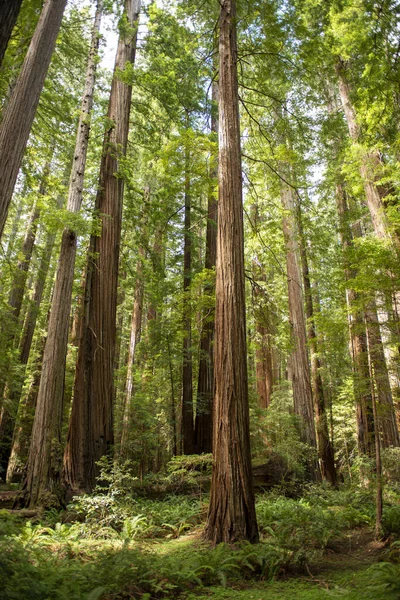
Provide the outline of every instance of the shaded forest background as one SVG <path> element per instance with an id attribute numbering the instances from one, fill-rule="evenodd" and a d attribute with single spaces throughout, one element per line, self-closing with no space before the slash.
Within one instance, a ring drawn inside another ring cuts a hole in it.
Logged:
<path id="1" fill-rule="evenodd" d="M 398 482 L 400 398 L 399 163 L 399 4 L 392 0 L 237 2 L 237 41 L 238 103 L 240 115 L 243 199 L 244 244 L 235 238 L 239 254 L 243 246 L 246 315 L 237 319 L 239 338 L 226 337 L 226 348 L 246 343 L 244 362 L 238 353 L 236 366 L 224 366 L 228 380 L 214 382 L 214 333 L 222 324 L 223 307 L 215 318 L 215 283 L 217 254 L 218 184 L 224 175 L 223 117 L 232 123 L 221 108 L 221 18 L 218 3 L 183 0 L 170 6 L 134 0 L 90 4 L 34 1 L 10 3 L 16 14 L 1 14 L 4 27 L 0 83 L 3 116 L 0 125 L 1 200 L 0 375 L 0 477 L 9 484 L 21 484 L 20 505 L 60 508 L 76 494 L 93 492 L 102 468 L 112 465 L 151 487 L 163 478 L 167 464 L 177 455 L 206 455 L 192 469 L 200 474 L 211 461 L 214 389 L 229 389 L 231 379 L 248 378 L 251 453 L 254 476 L 266 486 L 284 483 L 293 491 L 305 481 L 378 486 L 378 530 L 382 524 L 382 482 Z M 120 36 L 114 74 L 101 61 L 105 37 L 113 37 Z M 214 467 L 223 461 L 214 448 Z M 238 436 L 243 435 L 238 410 Z M 109 24 L 102 34 L 101 17 Z M 215 429 L 227 413 L 213 422 Z"/>

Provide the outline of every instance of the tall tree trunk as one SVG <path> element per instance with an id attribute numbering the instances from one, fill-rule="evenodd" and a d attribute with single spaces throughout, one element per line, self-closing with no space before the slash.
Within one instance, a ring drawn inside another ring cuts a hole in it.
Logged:
<path id="1" fill-rule="evenodd" d="M 37 277 L 34 286 L 32 299 L 28 307 L 24 322 L 23 329 L 19 345 L 19 363 L 22 369 L 18 376 L 17 381 L 12 381 L 12 386 L 8 388 L 6 401 L 10 407 L 8 423 L 8 434 L 2 443 L 4 460 L 3 468 L 7 470 L 7 479 L 16 480 L 11 469 L 9 475 L 8 463 L 12 449 L 14 434 L 13 434 L 25 376 L 25 370 L 29 357 L 34 333 L 45 286 L 46 280 L 56 236 L 56 232 L 49 232 L 47 236 L 37 273 Z M 62 206 L 63 198 L 61 195 L 58 200 L 58 208 Z"/>
<path id="2" fill-rule="evenodd" d="M 212 412 L 214 388 L 214 356 L 213 345 L 215 326 L 215 312 L 212 308 L 204 317 L 200 339 L 200 354 L 198 380 L 195 425 L 195 441 L 197 453 L 210 453 L 212 449 Z M 215 196 L 215 191 L 218 175 L 218 161 L 211 159 L 210 176 L 210 184 L 208 195 L 206 243 L 205 268 L 210 270 L 215 268 L 216 262 L 217 234 L 217 215 L 218 205 Z M 211 132 L 218 134 L 218 83 L 213 80 L 212 89 Z M 211 296 L 214 292 L 214 285 L 205 286 L 204 293 Z"/>
<path id="3" fill-rule="evenodd" d="M 33 424 L 40 382 L 44 348 L 46 339 L 44 337 L 40 342 L 41 347 L 35 362 L 35 373 L 26 398 L 20 402 L 17 424 L 14 429 L 12 442 L 12 446 L 7 471 L 7 482 L 10 483 L 20 482 L 26 473 L 26 469 L 29 452 Z"/>
<path id="4" fill-rule="evenodd" d="M 266 409 L 270 405 L 274 382 L 274 368 L 273 349 L 271 343 L 271 327 L 269 309 L 264 291 L 256 281 L 266 281 L 266 274 L 262 272 L 258 261 L 253 261 L 253 276 L 255 281 L 253 284 L 253 301 L 256 338 L 255 364 L 256 384 L 259 405 L 261 409 Z"/>
<path id="5" fill-rule="evenodd" d="M 300 417 L 301 438 L 303 442 L 316 448 L 316 435 L 314 421 L 313 401 L 310 372 L 307 350 L 306 325 L 304 310 L 302 280 L 299 251 L 299 235 L 296 227 L 295 208 L 292 188 L 284 183 L 281 189 L 281 201 L 285 213 L 283 217 L 283 229 L 286 251 L 289 309 L 289 316 L 293 348 L 292 352 L 289 358 L 288 368 L 289 378 L 292 384 L 295 414 Z M 309 474 L 318 477 L 317 473 Z"/>
<path id="6" fill-rule="evenodd" d="M 124 15 L 127 24 L 121 29 L 108 108 L 108 127 L 104 137 L 99 186 L 96 202 L 96 211 L 100 215 L 102 227 L 100 237 L 92 236 L 90 245 L 85 294 L 85 303 L 74 388 L 74 397 L 64 461 L 66 482 L 70 489 L 92 491 L 98 474 L 97 461 L 108 452 L 113 443 L 114 370 L 115 362 L 117 290 L 124 181 L 119 172 L 119 165 L 126 153 L 132 89 L 120 79 L 118 72 L 135 61 L 137 24 L 141 0 L 126 0 Z"/>
<path id="7" fill-rule="evenodd" d="M 372 359 L 373 352 L 373 348 L 371 348 L 371 340 L 369 334 L 368 325 L 367 328 L 367 342 L 368 346 L 371 387 L 372 408 L 374 425 L 375 451 L 375 465 L 376 487 L 376 500 L 375 505 L 376 509 L 375 528 L 375 535 L 377 539 L 382 537 L 383 498 L 383 486 L 381 454 L 381 449 L 378 412 L 377 401 L 373 385 L 374 373 L 374 367 Z"/>
<path id="8" fill-rule="evenodd" d="M 232 543 L 244 539 L 254 542 L 258 542 L 258 534 L 252 477 L 249 425 L 246 334 L 242 181 L 237 71 L 236 5 L 234 0 L 222 0 L 220 16 L 219 59 L 219 190 L 218 213 L 215 352 L 215 384 L 213 442 L 213 468 L 210 501 L 205 537 L 214 544 L 222 542 Z"/>
<path id="9" fill-rule="evenodd" d="M 143 268 L 143 264 L 145 257 L 145 248 L 139 247 L 139 254 L 134 295 L 134 304 L 132 314 L 129 349 L 127 371 L 125 394 L 123 415 L 120 452 L 123 457 L 129 457 L 130 429 L 132 425 L 132 399 L 134 395 L 134 372 L 133 370 L 135 362 L 136 348 L 140 340 L 142 327 L 143 303 L 144 289 Z"/>
<path id="10" fill-rule="evenodd" d="M 9 40 L 18 17 L 22 2 L 22 0 L 3 0 L 0 4 L 0 65 L 1 65 Z"/>
<path id="11" fill-rule="evenodd" d="M 300 205 L 298 203 L 297 220 L 299 232 L 300 250 L 305 296 L 307 327 L 307 336 L 309 344 L 311 357 L 311 373 L 312 387 L 316 420 L 316 425 L 317 443 L 322 477 L 335 487 L 337 486 L 337 477 L 334 458 L 333 446 L 329 434 L 328 422 L 324 389 L 320 371 L 321 365 L 318 353 L 318 349 L 314 315 L 314 310 L 306 243 L 303 227 L 301 211 Z"/>
<path id="12" fill-rule="evenodd" d="M 185 201 L 184 232 L 184 273 L 183 278 L 184 306 L 183 325 L 184 329 L 183 350 L 182 389 L 182 450 L 184 454 L 193 454 L 195 450 L 194 427 L 193 396 L 193 371 L 192 348 L 191 312 L 187 305 L 190 304 L 190 293 L 192 273 L 192 243 L 191 220 L 191 185 L 190 162 L 190 151 L 187 144 L 185 151 L 185 191 L 184 195 Z M 187 127 L 189 127 L 189 117 L 187 117 Z"/>
<path id="13" fill-rule="evenodd" d="M 27 231 L 21 251 L 22 257 L 18 262 L 17 269 L 9 296 L 8 304 L 10 311 L 10 320 L 7 325 L 7 329 L 4 336 L 5 347 L 10 350 L 18 332 L 18 323 L 22 306 L 29 266 L 30 264 L 35 243 L 38 220 L 40 212 L 36 203 L 33 209 L 29 222 Z M 0 396 L 2 403 L 0 414 L 0 471 L 5 472 L 7 467 L 9 453 L 16 413 L 16 407 L 6 390 L 7 382 L 9 386 L 13 387 L 13 382 L 9 373 L 9 369 L 5 369 L 5 376 L 0 379 Z M 8 367 L 12 366 L 8 361 Z"/>
<path id="14" fill-rule="evenodd" d="M 357 436 L 358 442 L 358 450 L 360 455 L 365 454 L 371 456 L 373 452 L 374 423 L 373 421 L 371 389 L 369 383 L 369 374 L 366 333 L 362 315 L 358 307 L 358 294 L 349 287 L 346 291 L 346 299 L 348 310 L 348 317 L 350 340 L 350 351 L 352 360 L 354 383 L 354 391 L 356 402 Z M 339 217 L 341 241 L 344 254 L 348 251 L 353 242 L 351 227 L 348 221 L 348 207 L 346 193 L 343 183 L 339 182 L 336 186 L 336 197 Z M 347 282 L 355 277 L 355 270 L 345 265 L 345 275 Z"/>
<path id="15" fill-rule="evenodd" d="M 27 477 L 24 483 L 24 504 L 35 505 L 45 502 L 57 503 L 57 499 L 62 500 L 62 488 L 60 480 L 62 464 L 61 433 L 63 409 L 65 368 L 76 250 L 76 233 L 70 229 L 65 229 L 62 236 L 60 255 L 53 295 L 36 410 L 27 469 Z M 87 68 L 85 86 L 77 132 L 75 148 L 70 180 L 67 208 L 71 213 L 77 213 L 81 207 L 85 168 L 90 126 L 90 114 L 92 109 L 99 40 L 99 32 L 102 8 L 102 0 L 98 0 L 97 8 L 92 33 L 92 39 Z"/>
<path id="16" fill-rule="evenodd" d="M 0 163 L 3 167 L 0 171 L 0 240 L 2 235 L 21 162 L 28 139 L 51 58 L 67 0 L 46 0 L 20 73 L 12 94 L 3 114 L 3 119 L 0 126 Z"/>
<path id="17" fill-rule="evenodd" d="M 368 338 L 368 347 L 372 369 L 373 378 L 376 390 L 375 395 L 376 412 L 378 421 L 376 425 L 379 432 L 382 447 L 399 446 L 400 444 L 395 412 L 391 390 L 389 376 L 383 346 L 376 306 L 375 299 L 371 299 L 364 316 L 366 329 Z"/>

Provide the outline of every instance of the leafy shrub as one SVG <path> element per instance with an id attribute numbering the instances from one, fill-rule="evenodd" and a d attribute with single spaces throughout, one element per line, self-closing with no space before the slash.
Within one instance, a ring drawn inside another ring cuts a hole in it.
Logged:
<path id="1" fill-rule="evenodd" d="M 391 506 L 393 507 L 388 507 L 384 509 L 382 519 L 382 523 L 385 534 L 393 534 L 400 535 L 400 506 Z"/>
<path id="2" fill-rule="evenodd" d="M 122 497 L 106 494 L 77 496 L 69 507 L 71 519 L 74 515 L 81 520 L 85 520 L 85 526 L 90 536 L 109 528 L 121 533 L 124 527 L 126 532 L 130 529 L 134 534 L 134 538 L 153 537 L 177 537 L 197 524 L 200 523 L 204 514 L 202 501 L 197 498 L 178 496 L 170 496 L 161 501 L 149 500 L 142 498 L 132 498 Z"/>
<path id="3" fill-rule="evenodd" d="M 0 536 L 10 535 L 17 532 L 18 530 L 16 519 L 14 515 L 10 514 L 7 510 L 1 509 L 0 512 Z"/>
<path id="4" fill-rule="evenodd" d="M 400 486 L 400 447 L 391 447 L 382 450 L 382 470 L 386 483 L 394 485 Z"/>
<path id="5" fill-rule="evenodd" d="M 387 600 L 397 600 L 400 596 L 400 565 L 384 562 L 373 566 L 369 570 L 372 586 L 374 590 L 384 593 Z"/>

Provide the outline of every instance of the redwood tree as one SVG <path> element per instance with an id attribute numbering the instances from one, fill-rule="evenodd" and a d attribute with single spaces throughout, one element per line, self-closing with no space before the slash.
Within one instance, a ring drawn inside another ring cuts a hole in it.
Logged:
<path id="1" fill-rule="evenodd" d="M 200 354 L 195 425 L 196 453 L 208 453 L 212 451 L 212 413 L 214 386 L 214 367 L 213 363 L 214 355 L 213 348 L 215 324 L 215 314 L 213 309 L 211 314 L 204 315 L 204 324 L 202 328 L 200 342 Z M 216 160 L 210 168 L 210 188 L 208 194 L 206 243 L 205 269 L 215 269 L 216 261 L 217 231 L 217 201 L 215 195 L 215 186 L 218 175 L 218 166 Z M 213 80 L 212 89 L 212 96 L 213 104 L 211 116 L 211 131 L 218 135 L 218 83 Z M 214 293 L 214 286 L 209 285 L 204 288 L 204 293 L 210 295 Z"/>
<path id="2" fill-rule="evenodd" d="M 62 237 L 60 255 L 52 302 L 48 328 L 48 334 L 44 351 L 42 370 L 27 470 L 27 477 L 24 485 L 25 503 L 34 505 L 40 502 L 48 502 L 46 496 L 58 498 L 61 494 L 60 479 L 62 461 L 61 432 L 63 409 L 64 383 L 70 312 L 76 249 L 76 232 L 69 228 L 65 228 Z M 102 0 L 98 0 L 97 8 L 92 33 L 92 40 L 88 63 L 80 117 L 78 125 L 73 163 L 71 172 L 67 208 L 70 212 L 78 212 L 81 204 L 90 125 L 90 115 L 92 106 L 99 41 L 99 31 L 102 8 Z"/>
<path id="3" fill-rule="evenodd" d="M 97 461 L 109 451 L 114 441 L 113 431 L 114 377 L 116 338 L 116 318 L 118 274 L 124 180 L 119 171 L 121 159 L 125 156 L 127 147 L 132 88 L 121 79 L 119 72 L 135 61 L 137 23 L 139 16 L 140 0 L 126 0 L 121 26 L 107 116 L 108 124 L 104 137 L 98 194 L 96 200 L 96 211 L 101 217 L 101 236 L 92 236 L 91 240 L 85 290 L 85 304 L 81 324 L 73 403 L 64 462 L 66 482 L 71 489 L 91 490 L 95 484 L 98 472 Z"/>
<path id="4" fill-rule="evenodd" d="M 20 10 L 22 2 L 22 0 L 3 0 L 0 4 L 0 66 L 2 61 L 10 38 Z"/>
<path id="5" fill-rule="evenodd" d="M 213 448 L 213 470 L 210 501 L 205 537 L 214 544 L 222 542 L 232 543 L 244 539 L 254 542 L 258 542 L 258 535 L 252 479 L 250 443 L 246 341 L 243 213 L 241 156 L 238 99 L 236 22 L 236 0 L 222 0 L 219 23 L 220 29 L 219 48 L 219 187 L 215 332 L 215 382 Z"/>
<path id="6" fill-rule="evenodd" d="M 67 0 L 46 0 L 15 87 L 4 111 L 0 129 L 0 163 L 2 167 L 0 171 L 0 239 L 2 235 L 17 177 L 34 118 L 60 26 Z"/>

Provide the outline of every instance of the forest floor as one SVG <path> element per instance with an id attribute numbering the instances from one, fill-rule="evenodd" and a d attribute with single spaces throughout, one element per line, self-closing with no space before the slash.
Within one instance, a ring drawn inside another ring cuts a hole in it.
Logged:
<path id="1" fill-rule="evenodd" d="M 365 599 L 386 600 L 390 597 L 386 589 L 379 589 L 375 586 L 371 588 L 371 573 L 370 568 L 385 558 L 388 541 L 377 541 L 373 532 L 369 527 L 350 531 L 330 549 L 325 552 L 323 557 L 317 562 L 306 567 L 306 574 L 293 573 L 278 580 L 251 584 L 243 582 L 224 588 L 219 587 L 211 588 L 204 594 L 191 594 L 183 596 L 189 600 L 319 600 L 335 598 L 345 600 L 361 600 Z"/>
<path id="2" fill-rule="evenodd" d="M 63 511 L 52 510 L 29 517 L 0 509 L 0 600 L 126 600 L 130 599 L 235 600 L 400 600 L 400 493 L 398 487 L 385 489 L 384 532 L 381 541 L 374 538 L 374 491 L 360 488 L 344 488 L 336 492 L 324 486 L 308 486 L 299 497 L 289 498 L 277 490 L 258 494 L 256 506 L 261 542 L 255 545 L 245 543 L 232 547 L 223 544 L 213 549 L 201 539 L 207 511 L 207 494 L 179 494 L 153 499 L 113 487 L 107 491 L 103 488 L 94 494 L 77 498 Z"/>

